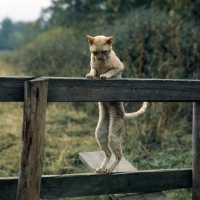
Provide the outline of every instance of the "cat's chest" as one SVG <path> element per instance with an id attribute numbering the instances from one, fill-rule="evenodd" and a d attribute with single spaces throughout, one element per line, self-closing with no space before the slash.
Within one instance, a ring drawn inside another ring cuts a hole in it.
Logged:
<path id="1" fill-rule="evenodd" d="M 97 61 L 93 63 L 95 67 L 95 68 L 97 71 L 98 76 L 101 76 L 99 75 L 104 74 L 113 68 L 112 62 L 106 61 Z"/>

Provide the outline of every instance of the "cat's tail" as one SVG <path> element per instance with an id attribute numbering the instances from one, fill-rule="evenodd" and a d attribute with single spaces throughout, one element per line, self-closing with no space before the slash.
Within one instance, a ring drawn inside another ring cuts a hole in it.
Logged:
<path id="1" fill-rule="evenodd" d="M 137 112 L 129 113 L 125 113 L 125 119 L 133 118 L 138 116 L 144 113 L 146 110 L 148 103 L 149 102 L 143 102 L 142 106 Z"/>

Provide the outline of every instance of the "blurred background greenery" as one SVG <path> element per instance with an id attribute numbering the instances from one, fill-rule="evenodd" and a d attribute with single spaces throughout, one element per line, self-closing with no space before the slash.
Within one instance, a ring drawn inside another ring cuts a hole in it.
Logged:
<path id="1" fill-rule="evenodd" d="M 98 0 L 94 1 L 84 0 L 52 0 L 52 5 L 43 10 L 39 19 L 34 22 L 14 22 L 8 17 L 1 22 L 0 35 L 0 76 L 15 75 L 29 75 L 76 77 L 84 77 L 89 71 L 90 54 L 85 34 L 114 36 L 113 48 L 125 66 L 123 78 L 151 78 L 174 79 L 200 79 L 200 0 Z M 191 138 L 192 128 L 192 103 L 175 102 L 171 103 L 158 103 L 151 102 L 146 113 L 136 119 L 127 121 L 125 131 L 122 138 L 124 156 L 139 169 L 152 169 L 192 167 L 192 143 Z M 54 103 L 48 104 L 45 142 L 44 174 L 58 174 L 83 172 L 87 171 L 78 158 L 78 152 L 100 150 L 94 138 L 94 132 L 98 119 L 98 108 L 96 103 L 81 103 Z M 0 141 L 0 176 L 16 176 L 18 172 L 23 104 L 19 103 L 0 103 L 1 120 Z M 178 200 L 191 199 L 191 190 L 176 190 L 165 192 L 171 199 Z M 125 102 L 125 109 L 129 111 L 136 111 L 142 103 L 133 103 Z M 84 197 L 75 199 L 106 199 L 103 197 Z"/>

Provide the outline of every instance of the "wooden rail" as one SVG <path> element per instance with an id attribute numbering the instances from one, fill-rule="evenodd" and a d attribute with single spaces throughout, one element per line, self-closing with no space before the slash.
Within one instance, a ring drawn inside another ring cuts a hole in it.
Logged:
<path id="1" fill-rule="evenodd" d="M 48 102 L 80 102 L 78 101 L 87 102 L 110 101 L 137 101 L 160 102 L 175 102 L 173 101 L 187 102 L 200 101 L 200 80 L 184 80 L 146 79 L 111 79 L 103 80 L 97 79 L 73 78 L 54 78 L 48 77 L 49 81 L 48 92 Z M 34 79 L 34 77 L 0 77 L 0 102 L 24 102 L 24 82 Z"/>
<path id="2" fill-rule="evenodd" d="M 17 200 L 38 200 L 39 198 L 58 198 L 74 196 L 109 194 L 129 192 L 152 192 L 172 189 L 193 187 L 193 200 L 200 199 L 200 129 L 200 80 L 162 80 L 130 79 L 108 79 L 108 80 L 77 78 L 52 78 L 50 77 L 35 79 L 35 77 L 0 77 L 0 102 L 24 102 L 24 113 L 22 145 L 19 179 L 17 188 L 17 178 L 0 178 L 0 199 L 15 199 L 17 194 Z M 84 174 L 53 176 L 43 176 L 40 187 L 40 181 L 43 158 L 43 144 L 46 101 L 51 102 L 77 102 L 114 101 L 138 101 L 171 102 L 175 101 L 194 102 L 193 115 L 193 150 L 194 154 L 193 161 L 193 172 L 192 169 L 143 171 L 131 173 L 116 173 L 110 175 L 102 174 L 98 175 L 94 174 Z M 160 180 L 163 180 L 161 185 Z"/>
<path id="3" fill-rule="evenodd" d="M 62 175 L 42 176 L 41 183 L 41 187 L 40 198 L 45 198 L 49 199 L 53 198 L 76 197 L 80 196 L 101 195 L 121 193 L 156 192 L 167 190 L 182 188 L 192 188 L 192 169 L 172 169 L 170 170 L 155 170 L 145 171 L 133 172 L 106 174 L 96 174 L 92 173 L 76 174 Z M 17 183 L 17 177 L 14 178 L 0 178 L 0 199 L 6 200 L 7 199 L 16 199 Z M 32 194 L 30 200 L 34 199 Z"/>

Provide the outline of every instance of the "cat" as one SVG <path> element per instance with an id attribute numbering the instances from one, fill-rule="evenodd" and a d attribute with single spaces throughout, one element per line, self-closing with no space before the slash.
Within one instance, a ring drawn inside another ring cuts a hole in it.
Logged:
<path id="1" fill-rule="evenodd" d="M 119 163 L 122 157 L 122 150 L 120 141 L 120 137 L 123 131 L 124 127 L 124 121 L 129 118 L 133 118 L 145 112 L 147 106 L 147 102 L 143 102 L 142 106 L 137 112 L 131 113 L 125 113 L 123 103 L 121 102 L 99 102 L 99 120 L 95 132 L 95 136 L 100 147 L 105 153 L 105 158 L 100 168 L 96 169 L 96 173 L 111 173 Z M 89 45 L 91 54 L 90 67 L 90 73 L 85 76 L 88 78 L 98 78 L 102 79 L 113 78 L 121 78 L 121 75 L 124 68 L 123 64 L 116 55 L 112 49 L 112 45 L 113 37 L 106 37 L 102 35 L 94 37 L 87 35 L 86 34 Z M 106 167 L 111 157 L 112 153 L 115 155 L 115 160 L 108 169 Z"/>

